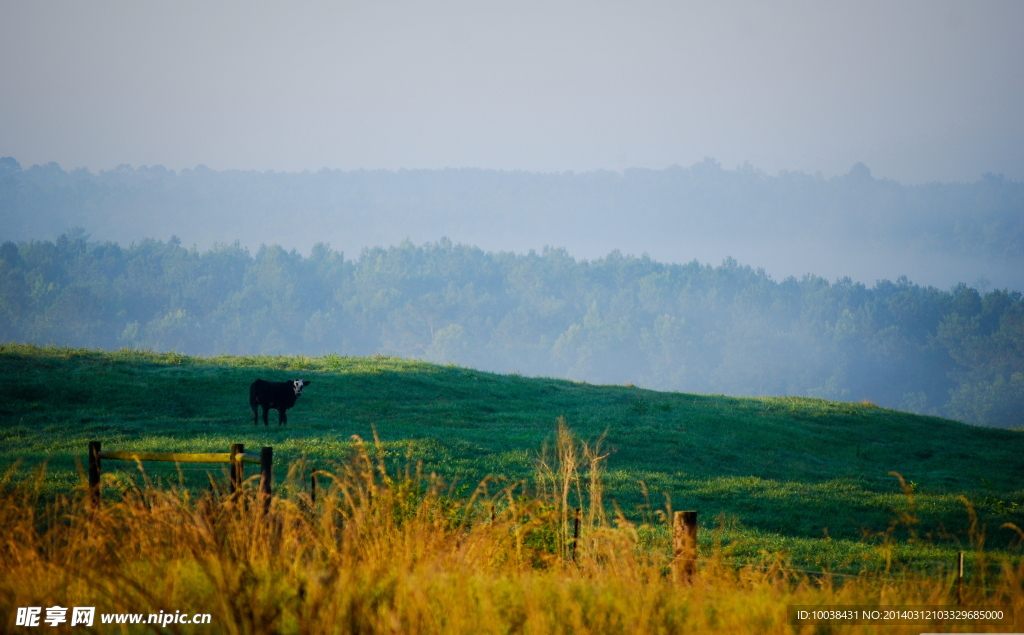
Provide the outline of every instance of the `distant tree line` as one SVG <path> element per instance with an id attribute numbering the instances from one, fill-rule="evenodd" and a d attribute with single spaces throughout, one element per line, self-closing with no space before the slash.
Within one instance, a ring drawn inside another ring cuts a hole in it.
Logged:
<path id="1" fill-rule="evenodd" d="M 565 246 L 572 254 L 599 257 L 616 248 L 626 253 L 648 253 L 663 261 L 714 260 L 729 253 L 776 271 L 813 271 L 864 280 L 891 277 L 890 271 L 951 282 L 986 277 L 998 286 L 1024 290 L 1024 184 L 990 174 L 973 183 L 906 185 L 875 177 L 860 163 L 847 174 L 830 178 L 794 172 L 767 175 L 748 166 L 729 171 L 711 159 L 688 167 L 551 174 L 470 169 L 278 173 L 198 168 L 176 171 L 157 166 L 122 166 L 95 174 L 82 168 L 66 172 L 55 163 L 25 167 L 9 156 L 0 159 L 0 240 L 52 239 L 74 227 L 82 227 L 96 239 L 127 244 L 148 237 L 166 240 L 173 235 L 201 247 L 237 240 L 254 250 L 268 240 L 305 253 L 318 241 L 353 254 L 367 245 L 396 244 L 406 237 L 417 245 L 444 236 L 486 249 L 522 252 L 547 245 Z M 901 264 L 876 270 L 871 263 L 898 260 Z"/>
<path id="2" fill-rule="evenodd" d="M 222 244 L 204 252 L 170 241 L 146 240 L 128 247 L 91 241 L 78 230 L 53 241 L 5 242 L 0 247 L 0 340 L 114 349 L 128 347 L 196 354 L 389 354 L 505 372 L 567 377 L 598 383 L 634 383 L 651 388 L 737 395 L 803 395 L 859 401 L 995 426 L 1024 426 L 1024 300 L 1019 292 L 979 291 L 961 284 L 947 291 L 915 285 L 904 278 L 868 287 L 845 279 L 832 283 L 813 275 L 776 282 L 763 272 L 727 259 L 722 265 L 666 264 L 613 252 L 597 261 L 577 260 L 558 248 L 524 254 L 487 252 L 447 241 L 364 250 L 356 260 L 318 244 L 309 257 L 276 246 L 260 248 L 255 255 L 235 244 Z"/>

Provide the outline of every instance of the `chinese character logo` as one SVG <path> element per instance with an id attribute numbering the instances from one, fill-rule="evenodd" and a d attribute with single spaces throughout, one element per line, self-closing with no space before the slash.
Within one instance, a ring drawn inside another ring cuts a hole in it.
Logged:
<path id="1" fill-rule="evenodd" d="M 43 611 L 42 607 L 18 607 L 15 626 L 39 627 Z M 72 612 L 70 626 L 83 626 L 90 627 L 94 625 L 95 607 L 73 607 Z M 45 609 L 47 615 L 43 621 L 54 627 L 67 621 L 68 608 L 56 605 Z"/>
<path id="2" fill-rule="evenodd" d="M 95 607 L 74 607 L 72 614 L 71 626 L 82 625 L 92 627 L 95 613 Z"/>
<path id="3" fill-rule="evenodd" d="M 66 622 L 66 619 L 68 608 L 55 605 L 46 609 L 46 617 L 45 622 L 49 623 L 51 627 L 55 627 L 61 623 Z"/>
<path id="4" fill-rule="evenodd" d="M 17 611 L 16 622 L 16 626 L 38 626 L 41 613 L 41 607 L 19 607 Z"/>

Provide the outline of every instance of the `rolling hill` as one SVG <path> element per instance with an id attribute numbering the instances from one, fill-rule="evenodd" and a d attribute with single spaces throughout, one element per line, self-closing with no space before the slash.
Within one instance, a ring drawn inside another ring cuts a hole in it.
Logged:
<path id="1" fill-rule="evenodd" d="M 17 463 L 17 479 L 46 463 L 46 488 L 64 492 L 79 484 L 88 441 L 101 440 L 105 449 L 222 452 L 232 443 L 274 447 L 276 477 L 281 483 L 286 467 L 301 460 L 324 469 L 351 454 L 353 434 L 371 440 L 376 432 L 391 463 L 399 467 L 418 462 L 451 483 L 455 493 L 470 490 L 488 474 L 512 482 L 535 475 L 537 459 L 561 415 L 579 438 L 592 443 L 604 436 L 606 501 L 636 523 L 658 527 L 656 512 L 669 498 L 674 509 L 698 509 L 705 539 L 731 545 L 731 555 L 743 558 L 767 549 L 784 552 L 795 561 L 822 567 L 845 567 L 873 556 L 876 546 L 900 542 L 908 559 L 942 562 L 971 543 L 969 502 L 986 534 L 986 548 L 1009 549 L 1017 535 L 1002 524 L 1024 525 L 1024 432 L 978 427 L 861 404 L 804 398 L 745 398 L 650 391 L 633 387 L 497 374 L 386 357 L 190 357 L 123 350 L 114 352 L 4 344 L 0 349 L 0 465 L 4 472 Z M 289 425 L 253 426 L 247 388 L 255 377 L 278 380 L 300 377 L 313 381 L 289 415 Z M 185 487 L 202 488 L 220 466 L 184 466 Z M 147 464 L 148 476 L 177 484 L 180 475 L 171 464 Z M 138 474 L 134 465 L 106 462 L 103 469 Z"/>

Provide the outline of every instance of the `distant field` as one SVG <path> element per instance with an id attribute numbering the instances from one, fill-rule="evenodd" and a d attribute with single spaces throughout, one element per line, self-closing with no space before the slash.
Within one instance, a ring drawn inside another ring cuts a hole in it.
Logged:
<path id="1" fill-rule="evenodd" d="M 656 515 L 669 496 L 674 509 L 696 509 L 700 512 L 703 545 L 718 540 L 736 559 L 756 558 L 761 551 L 780 553 L 802 566 L 850 570 L 889 556 L 924 568 L 947 568 L 958 549 L 970 550 L 968 500 L 975 510 L 987 547 L 1016 555 L 1017 534 L 1002 524 L 1024 525 L 1024 432 L 977 427 L 860 404 L 801 398 L 741 398 L 657 392 L 626 386 L 598 386 L 556 379 L 502 375 L 391 358 L 218 357 L 202 358 L 124 351 L 115 352 L 0 345 L 0 466 L 5 470 L 20 460 L 19 476 L 46 462 L 46 488 L 63 492 L 80 483 L 75 461 L 85 463 L 87 442 L 98 439 L 106 449 L 217 452 L 238 441 L 251 449 L 274 446 L 277 478 L 282 480 L 286 466 L 302 460 L 324 467 L 351 454 L 353 434 L 370 440 L 375 428 L 394 466 L 421 462 L 463 491 L 490 475 L 513 481 L 532 477 L 541 448 L 552 439 L 556 419 L 562 415 L 578 437 L 592 443 L 605 433 L 607 504 L 656 533 L 664 530 Z M 312 381 L 282 429 L 272 411 L 270 428 L 252 426 L 247 387 L 256 376 L 275 381 L 299 377 Z M 218 466 L 182 473 L 189 488 L 204 488 L 208 471 L 220 476 Z M 174 466 L 151 464 L 150 476 L 177 482 Z M 906 492 L 889 472 L 899 472 L 907 482 Z M 134 465 L 120 464 L 120 470 L 138 474 Z M 105 472 L 119 467 L 106 461 Z"/>

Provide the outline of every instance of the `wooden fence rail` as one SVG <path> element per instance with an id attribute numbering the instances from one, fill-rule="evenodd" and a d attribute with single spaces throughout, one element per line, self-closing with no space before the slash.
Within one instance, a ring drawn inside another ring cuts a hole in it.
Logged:
<path id="1" fill-rule="evenodd" d="M 230 490 L 233 494 L 241 485 L 244 480 L 244 463 L 256 463 L 260 465 L 260 477 L 259 491 L 263 499 L 264 511 L 269 511 L 270 498 L 272 487 L 272 461 L 273 451 L 272 447 L 262 447 L 260 455 L 244 453 L 244 444 L 232 444 L 229 452 L 221 453 L 171 453 L 128 451 L 105 451 L 101 449 L 101 442 L 93 441 L 89 443 L 89 481 L 90 499 L 94 505 L 98 504 L 100 495 L 100 478 L 103 459 L 129 461 L 160 461 L 180 463 L 230 463 Z"/>
<path id="2" fill-rule="evenodd" d="M 101 451 L 99 455 L 101 459 L 109 459 L 129 461 L 164 461 L 186 463 L 229 463 L 233 460 L 248 463 L 260 463 L 261 457 L 257 455 L 243 453 L 234 455 L 228 452 L 224 453 L 170 453 L 127 451 Z"/>

